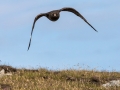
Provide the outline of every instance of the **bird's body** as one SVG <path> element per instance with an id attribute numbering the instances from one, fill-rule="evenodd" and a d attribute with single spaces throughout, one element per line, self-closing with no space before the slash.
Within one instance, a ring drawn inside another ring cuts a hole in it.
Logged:
<path id="1" fill-rule="evenodd" d="M 59 19 L 60 15 L 59 10 L 56 10 L 48 12 L 49 14 L 46 15 L 47 18 L 52 21 L 57 21 Z"/>
<path id="2" fill-rule="evenodd" d="M 68 8 L 64 8 L 57 10 L 53 10 L 49 12 L 45 13 L 38 14 L 35 18 L 33 24 L 31 33 L 31 37 L 29 43 L 28 50 L 29 50 L 31 43 L 32 35 L 35 24 L 35 23 L 40 17 L 45 16 L 50 20 L 53 21 L 57 21 L 58 20 L 60 16 L 60 12 L 63 11 L 68 11 L 73 13 L 82 19 L 92 28 L 97 32 L 97 30 L 89 23 L 88 22 L 79 12 L 72 8 L 66 7 Z"/>

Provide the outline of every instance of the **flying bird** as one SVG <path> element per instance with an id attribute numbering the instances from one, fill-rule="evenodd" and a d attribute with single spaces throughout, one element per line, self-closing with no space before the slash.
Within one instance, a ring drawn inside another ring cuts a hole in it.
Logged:
<path id="1" fill-rule="evenodd" d="M 57 21 L 58 20 L 60 16 L 60 12 L 62 11 L 66 11 L 74 13 L 76 15 L 82 19 L 92 28 L 97 32 L 99 32 L 89 23 L 88 22 L 78 11 L 73 8 L 67 7 L 57 10 L 53 10 L 49 12 L 45 13 L 41 13 L 36 16 L 34 20 L 32 28 L 31 35 L 28 47 L 28 51 L 29 50 L 31 43 L 32 35 L 35 24 L 37 20 L 43 16 L 47 17 L 49 20 L 53 21 Z"/>

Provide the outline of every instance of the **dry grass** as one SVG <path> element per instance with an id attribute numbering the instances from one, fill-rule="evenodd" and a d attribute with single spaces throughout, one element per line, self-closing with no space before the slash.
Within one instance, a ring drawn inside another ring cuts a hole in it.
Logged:
<path id="1" fill-rule="evenodd" d="M 107 88 L 107 89 L 101 86 L 101 84 L 103 84 L 111 80 L 116 80 L 120 79 L 120 73 L 118 72 L 109 72 L 103 71 L 105 72 L 100 72 L 92 70 L 91 71 L 83 70 L 73 70 L 73 69 L 58 71 L 53 71 L 42 68 L 41 68 L 37 70 L 18 69 L 14 70 L 13 75 L 11 76 L 5 76 L 0 79 L 0 83 L 5 84 L 7 84 L 11 86 L 12 90 L 120 90 L 120 87 L 115 87 Z"/>

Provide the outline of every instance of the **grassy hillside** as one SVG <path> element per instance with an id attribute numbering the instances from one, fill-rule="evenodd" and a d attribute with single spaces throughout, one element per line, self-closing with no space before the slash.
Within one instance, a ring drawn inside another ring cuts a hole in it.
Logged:
<path id="1" fill-rule="evenodd" d="M 2 65 L 4 66 L 0 66 L 0 70 L 2 68 L 4 68 L 6 72 L 11 72 L 14 74 L 10 76 L 5 76 L 1 78 L 0 79 L 0 83 L 3 84 L 7 84 L 11 86 L 12 90 L 120 90 L 120 87 L 116 87 L 106 88 L 102 87 L 101 85 L 111 80 L 116 80 L 120 79 L 120 72 L 108 72 L 106 71 L 102 72 L 91 70 L 92 71 L 84 70 L 73 70 L 73 69 L 58 71 L 53 71 L 42 68 L 41 68 L 37 70 L 20 69 L 12 68 L 13 67 Z"/>

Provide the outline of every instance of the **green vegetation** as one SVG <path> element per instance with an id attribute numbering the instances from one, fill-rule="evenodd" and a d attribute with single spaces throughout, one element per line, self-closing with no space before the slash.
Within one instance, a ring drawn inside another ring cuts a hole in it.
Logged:
<path id="1" fill-rule="evenodd" d="M 120 90 L 120 87 L 115 87 L 105 88 L 101 86 L 102 84 L 106 83 L 111 80 L 116 80 L 120 79 L 120 73 L 118 72 L 113 72 L 101 71 L 103 72 L 92 70 L 76 70 L 72 69 L 66 70 L 56 71 L 48 70 L 43 68 L 37 69 L 39 70 L 18 69 L 15 70 L 15 67 L 14 69 L 11 67 L 7 67 L 7 70 L 4 66 L 5 70 L 11 71 L 14 74 L 10 76 L 5 76 L 1 78 L 0 79 L 0 83 L 5 84 L 9 84 L 11 86 L 12 90 Z M 10 69 L 11 68 L 13 69 Z"/>

